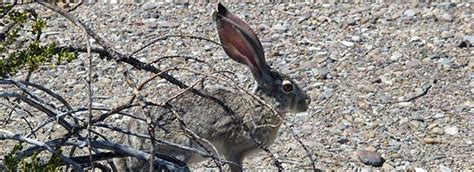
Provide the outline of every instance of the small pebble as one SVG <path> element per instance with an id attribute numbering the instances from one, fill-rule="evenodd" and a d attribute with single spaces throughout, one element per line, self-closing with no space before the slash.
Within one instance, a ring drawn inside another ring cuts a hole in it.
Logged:
<path id="1" fill-rule="evenodd" d="M 453 20 L 452 14 L 451 16 L 449 13 L 444 13 L 441 17 L 441 19 L 445 21 L 452 22 Z"/>
<path id="2" fill-rule="evenodd" d="M 361 37 L 359 36 L 352 36 L 351 39 L 352 41 L 357 42 L 361 41 Z"/>
<path id="3" fill-rule="evenodd" d="M 281 33 L 279 34 L 287 32 L 289 29 L 289 28 L 280 24 L 277 24 L 273 26 L 272 29 L 278 33 Z"/>
<path id="4" fill-rule="evenodd" d="M 445 133 L 450 135 L 454 135 L 453 136 L 458 134 L 459 132 L 457 127 L 455 126 L 451 127 L 446 127 L 444 130 Z"/>
<path id="5" fill-rule="evenodd" d="M 448 167 L 441 164 L 440 163 L 439 168 L 440 172 L 452 172 L 452 170 Z"/>
<path id="6" fill-rule="evenodd" d="M 353 47 L 355 44 L 353 42 L 347 41 L 341 41 L 341 45 L 342 44 L 347 47 Z"/>
<path id="7" fill-rule="evenodd" d="M 416 167 L 414 168 L 415 172 L 428 172 L 428 171 L 422 168 Z"/>
<path id="8" fill-rule="evenodd" d="M 408 68 L 412 68 L 419 67 L 421 64 L 422 63 L 418 60 L 416 59 L 414 59 L 409 61 L 404 65 Z"/>
<path id="9" fill-rule="evenodd" d="M 394 51 L 390 57 L 391 62 L 392 61 L 396 61 L 403 56 L 402 53 L 401 53 L 397 51 L 395 53 Z"/>
<path id="10" fill-rule="evenodd" d="M 143 10 L 150 10 L 155 8 L 160 7 L 160 3 L 154 2 L 147 2 L 143 4 L 142 7 Z"/>
<path id="11" fill-rule="evenodd" d="M 434 118 L 437 119 L 445 117 L 446 116 L 442 113 L 438 113 L 434 115 Z"/>
<path id="12" fill-rule="evenodd" d="M 431 129 L 430 133 L 433 134 L 440 135 L 444 134 L 444 130 L 439 127 L 433 127 L 435 128 Z"/>
<path id="13" fill-rule="evenodd" d="M 438 60 L 438 64 L 439 63 L 443 65 L 447 66 L 451 65 L 452 61 L 451 59 L 447 58 L 441 58 Z"/>
<path id="14" fill-rule="evenodd" d="M 403 15 L 407 17 L 414 17 L 416 15 L 416 11 L 413 9 L 409 9 L 405 11 L 404 11 Z"/>
<path id="15" fill-rule="evenodd" d="M 382 158 L 380 153 L 373 151 L 363 150 L 357 152 L 357 155 L 359 159 L 362 162 L 367 165 L 370 165 L 376 167 L 381 167 L 383 164 L 385 160 Z"/>
<path id="16" fill-rule="evenodd" d="M 422 142 L 425 144 L 438 144 L 443 142 L 439 139 L 437 138 L 425 137 L 427 138 L 423 138 Z"/>
<path id="17" fill-rule="evenodd" d="M 417 36 L 414 36 L 410 38 L 410 42 L 417 42 L 421 41 L 421 38 Z"/>

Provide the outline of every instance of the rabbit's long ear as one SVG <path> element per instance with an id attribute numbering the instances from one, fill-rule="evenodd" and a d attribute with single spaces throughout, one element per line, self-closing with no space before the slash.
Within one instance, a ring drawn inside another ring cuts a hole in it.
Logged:
<path id="1" fill-rule="evenodd" d="M 225 51 L 229 57 L 238 62 L 247 65 L 250 69 L 256 80 L 261 84 L 266 85 L 272 83 L 273 81 L 270 68 L 265 59 L 263 47 L 256 34 L 250 27 L 250 26 L 240 19 L 235 15 L 229 12 L 224 6 L 219 3 L 217 12 L 214 13 L 213 16 L 217 24 L 217 29 L 219 37 Z"/>

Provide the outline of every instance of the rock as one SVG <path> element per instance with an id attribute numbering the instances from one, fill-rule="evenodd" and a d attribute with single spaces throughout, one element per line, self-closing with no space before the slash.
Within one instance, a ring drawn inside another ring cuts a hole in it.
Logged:
<path id="1" fill-rule="evenodd" d="M 408 9 L 404 11 L 403 15 L 407 17 L 411 17 L 410 18 L 415 16 L 417 13 L 414 9 Z"/>
<path id="2" fill-rule="evenodd" d="M 414 130 L 418 130 L 419 126 L 420 128 L 421 122 L 417 120 L 411 120 L 408 124 L 411 129 Z"/>
<path id="3" fill-rule="evenodd" d="M 440 3 L 435 7 L 443 9 L 448 9 L 455 8 L 457 5 L 455 3 L 447 2 L 444 2 Z"/>
<path id="4" fill-rule="evenodd" d="M 327 57 L 328 53 L 327 51 L 320 51 L 315 54 L 319 57 Z"/>
<path id="5" fill-rule="evenodd" d="M 440 163 L 439 168 L 440 172 L 452 172 L 452 170 L 448 167 L 445 166 L 441 164 Z"/>
<path id="6" fill-rule="evenodd" d="M 353 47 L 355 44 L 353 42 L 347 41 L 341 41 L 341 45 L 342 44 L 347 47 Z"/>
<path id="7" fill-rule="evenodd" d="M 427 144 L 439 144 L 443 142 L 439 139 L 437 138 L 425 137 L 427 138 L 423 138 L 422 143 Z"/>
<path id="8" fill-rule="evenodd" d="M 472 44 L 474 44 L 474 35 L 467 35 L 463 37 L 464 42 L 465 41 L 468 41 Z"/>
<path id="9" fill-rule="evenodd" d="M 381 168 L 384 169 L 381 171 L 390 170 L 394 168 L 394 167 L 388 163 L 384 163 Z"/>
<path id="10" fill-rule="evenodd" d="M 433 118 L 437 119 L 442 118 L 445 116 L 445 115 L 441 113 L 436 113 L 438 114 L 435 114 Z"/>
<path id="11" fill-rule="evenodd" d="M 412 68 L 419 67 L 421 65 L 421 61 L 417 60 L 418 59 L 414 59 L 409 61 L 404 65 L 408 68 Z"/>
<path id="12" fill-rule="evenodd" d="M 445 21 L 452 22 L 453 20 L 452 14 L 451 16 L 449 13 L 445 13 L 441 15 L 440 18 Z"/>
<path id="13" fill-rule="evenodd" d="M 415 167 L 415 169 L 414 167 L 415 172 L 428 172 L 428 171 L 422 168 Z"/>
<path id="14" fill-rule="evenodd" d="M 366 165 L 370 165 L 376 167 L 381 167 L 383 164 L 385 160 L 382 158 L 380 153 L 373 151 L 363 150 L 357 152 L 357 155 L 360 161 Z"/>
<path id="15" fill-rule="evenodd" d="M 310 114 L 306 112 L 301 112 L 303 113 L 299 113 L 295 114 L 295 115 L 293 119 L 296 124 L 301 124 L 301 125 L 311 117 L 311 115 Z"/>
<path id="16" fill-rule="evenodd" d="M 157 2 L 147 2 L 143 4 L 142 7 L 143 10 L 149 10 L 160 7 L 161 4 Z"/>
<path id="17" fill-rule="evenodd" d="M 153 18 L 157 19 L 161 16 L 160 15 L 159 13 L 153 13 L 149 14 L 151 18 Z"/>
<path id="18" fill-rule="evenodd" d="M 307 51 L 312 52 L 320 50 L 320 48 L 313 46 L 312 46 L 308 48 Z"/>
<path id="19" fill-rule="evenodd" d="M 395 51 L 395 53 L 394 51 L 390 57 L 391 62 L 392 61 L 396 61 L 403 56 L 403 54 L 397 51 Z"/>
<path id="20" fill-rule="evenodd" d="M 323 8 L 329 8 L 333 6 L 331 3 L 325 3 L 321 5 Z"/>
<path id="21" fill-rule="evenodd" d="M 433 134 L 441 135 L 444 134 L 444 130 L 439 127 L 433 127 L 435 128 L 431 129 L 430 133 Z"/>
<path id="22" fill-rule="evenodd" d="M 445 133 L 451 135 L 457 135 L 459 132 L 457 127 L 455 126 L 451 127 L 446 127 L 444 130 Z"/>
<path id="23" fill-rule="evenodd" d="M 323 97 L 326 99 L 328 99 L 333 96 L 334 92 L 334 89 L 330 88 L 324 88 Z"/>
<path id="24" fill-rule="evenodd" d="M 380 81 L 384 84 L 388 85 L 392 85 L 393 83 L 393 79 L 392 79 L 387 75 L 383 75 L 379 77 Z"/>
<path id="25" fill-rule="evenodd" d="M 460 48 L 468 48 L 473 46 L 469 41 L 465 40 L 466 41 L 462 41 L 458 46 Z"/>
<path id="26" fill-rule="evenodd" d="M 328 58 L 326 57 L 328 56 L 316 56 L 318 57 L 314 57 L 316 58 L 314 59 L 316 63 L 319 63 L 317 64 L 325 62 Z"/>
<path id="27" fill-rule="evenodd" d="M 352 41 L 357 42 L 361 41 L 361 37 L 359 36 L 352 36 L 351 39 Z"/>
<path id="28" fill-rule="evenodd" d="M 472 101 L 468 100 L 464 102 L 463 105 L 469 108 L 474 108 L 474 101 Z M 471 85 L 474 85 L 474 82 L 472 82 Z"/>
<path id="29" fill-rule="evenodd" d="M 158 24 L 156 23 L 147 23 L 146 25 L 149 29 L 153 30 L 158 28 Z"/>
<path id="30" fill-rule="evenodd" d="M 414 36 L 410 38 L 410 42 L 417 42 L 421 41 L 421 38 L 417 36 Z"/>
<path id="31" fill-rule="evenodd" d="M 447 66 L 451 65 L 452 61 L 451 59 L 447 58 L 443 58 L 445 57 L 438 59 L 438 63 L 442 64 L 443 65 L 447 65 Z"/>
<path id="32" fill-rule="evenodd" d="M 280 24 L 277 24 L 273 26 L 272 29 L 276 32 L 282 34 L 280 33 L 284 33 L 288 31 L 289 29 L 289 28 Z"/>
<path id="33" fill-rule="evenodd" d="M 362 84 L 364 85 L 360 85 L 360 89 L 365 92 L 376 92 L 377 90 L 377 88 L 372 84 Z"/>
<path id="34" fill-rule="evenodd" d="M 369 167 L 362 167 L 360 170 L 360 172 L 372 172 L 372 169 Z"/>
<path id="35" fill-rule="evenodd" d="M 341 138 L 336 141 L 336 142 L 340 144 L 344 144 L 349 142 L 349 139 L 345 138 Z"/>
<path id="36" fill-rule="evenodd" d="M 364 135 L 365 137 L 371 139 L 375 137 L 376 135 L 376 133 L 372 131 L 370 131 L 365 134 Z"/>
<path id="37" fill-rule="evenodd" d="M 449 31 L 442 31 L 441 34 L 441 38 L 446 39 L 453 37 L 453 33 Z"/>

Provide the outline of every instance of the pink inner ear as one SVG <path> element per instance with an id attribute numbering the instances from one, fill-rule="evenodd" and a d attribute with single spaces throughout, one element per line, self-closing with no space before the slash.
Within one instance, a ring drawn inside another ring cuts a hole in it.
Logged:
<path id="1" fill-rule="evenodd" d="M 218 6 L 218 11 L 214 13 L 214 20 L 216 21 L 217 25 L 218 34 L 225 51 L 229 57 L 238 62 L 247 65 L 252 71 L 252 73 L 258 77 L 262 77 L 262 75 L 265 75 L 271 71 L 265 60 L 263 48 L 257 36 L 250 26 L 236 16 L 231 13 L 223 6 L 220 3 Z"/>
<path id="2" fill-rule="evenodd" d="M 245 22 L 239 18 L 235 15 L 230 12 L 223 6 L 219 3 L 218 6 L 218 12 L 225 18 L 232 22 L 233 22 L 233 24 L 240 27 L 241 31 L 246 33 L 249 37 L 249 39 L 253 39 L 250 41 L 254 41 L 256 46 L 255 49 L 257 50 L 257 54 L 264 60 L 264 55 L 263 48 L 256 34 L 253 29 L 251 29 L 249 25 Z"/>
<path id="3" fill-rule="evenodd" d="M 224 49 L 229 56 L 236 61 L 247 65 L 250 67 L 254 67 L 258 68 L 260 66 L 255 59 L 259 55 L 255 51 L 254 47 L 250 44 L 249 40 L 247 40 L 243 34 L 247 33 L 242 33 L 241 29 L 237 28 L 239 27 L 232 22 L 224 18 L 219 19 L 220 23 L 218 29 L 219 37 L 221 41 L 225 48 Z"/>

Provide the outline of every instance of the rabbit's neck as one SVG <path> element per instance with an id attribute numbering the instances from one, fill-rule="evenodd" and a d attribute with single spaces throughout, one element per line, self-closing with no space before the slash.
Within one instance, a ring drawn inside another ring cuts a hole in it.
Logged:
<path id="1" fill-rule="evenodd" d="M 254 94 L 258 96 L 261 99 L 268 105 L 270 106 L 277 111 L 279 116 L 284 117 L 290 107 L 286 104 L 280 102 L 272 95 L 271 91 L 265 91 L 263 90 L 259 87 L 258 86 L 255 90 Z"/>

